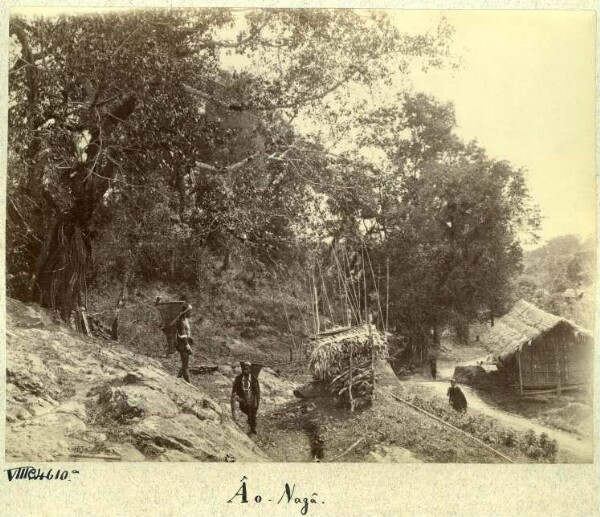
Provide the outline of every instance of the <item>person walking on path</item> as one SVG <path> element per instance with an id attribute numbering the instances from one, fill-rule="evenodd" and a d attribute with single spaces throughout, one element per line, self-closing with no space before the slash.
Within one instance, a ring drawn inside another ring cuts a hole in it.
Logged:
<path id="1" fill-rule="evenodd" d="M 437 359 L 436 354 L 434 350 L 430 349 L 428 355 L 428 361 L 430 369 L 431 376 L 433 380 L 436 380 L 437 374 Z"/>
<path id="2" fill-rule="evenodd" d="M 456 379 L 451 379 L 451 388 L 448 388 L 447 395 L 449 398 L 449 402 L 453 409 L 460 412 L 466 412 L 467 406 L 467 402 L 465 397 L 462 391 L 456 384 Z"/>
<path id="3" fill-rule="evenodd" d="M 161 303 L 161 298 L 157 297 L 155 304 L 158 306 L 167 307 L 176 304 L 177 310 L 178 311 L 174 317 L 169 316 L 165 323 L 160 328 L 164 332 L 167 342 L 167 358 L 174 352 L 178 350 L 181 360 L 181 367 L 177 376 L 190 383 L 188 368 L 189 364 L 189 357 L 192 353 L 192 349 L 191 345 L 193 341 L 190 328 L 189 317 L 191 313 L 192 307 L 188 300 L 187 296 L 181 295 L 180 301 L 174 302 Z M 173 309 L 164 309 L 169 311 Z"/>
<path id="4" fill-rule="evenodd" d="M 257 375 L 252 373 L 252 366 L 250 362 L 243 360 L 240 364 L 242 369 L 242 373 L 236 376 L 233 383 L 231 398 L 231 404 L 232 418 L 237 424 L 236 405 L 239 405 L 239 409 L 248 416 L 248 422 L 250 429 L 249 435 L 256 434 L 257 419 L 257 415 L 260 399 L 260 386 L 258 380 Z"/>

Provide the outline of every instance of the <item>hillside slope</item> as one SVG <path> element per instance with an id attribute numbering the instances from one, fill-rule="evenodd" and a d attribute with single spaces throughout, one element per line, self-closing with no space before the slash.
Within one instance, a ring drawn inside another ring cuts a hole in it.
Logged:
<path id="1" fill-rule="evenodd" d="M 265 366 L 260 374 L 261 396 L 257 436 L 251 440 L 246 434 L 245 417 L 235 423 L 230 417 L 228 405 L 232 381 L 238 370 L 230 357 L 213 365 L 208 374 L 193 374 L 191 385 L 175 377 L 178 365 L 174 357 L 159 361 L 111 342 L 85 337 L 53 323 L 44 310 L 12 300 L 7 301 L 7 400 L 6 455 L 8 461 L 148 461 L 313 461 L 314 440 L 318 437 L 324 448 L 323 461 L 432 462 L 483 463 L 505 461 L 484 444 L 398 401 L 397 396 L 425 406 L 443 419 L 468 430 L 517 462 L 554 461 L 554 456 L 544 459 L 533 445 L 535 437 L 528 432 L 510 429 L 501 422 L 474 410 L 465 415 L 458 415 L 450 409 L 444 399 L 436 401 L 421 390 L 414 392 L 417 382 L 399 382 L 387 362 L 376 365 L 377 391 L 372 406 L 353 413 L 335 406 L 329 397 L 298 400 L 292 390 L 311 379 L 299 365 L 290 364 L 281 372 Z M 559 461 L 582 461 L 564 454 L 559 452 Z"/>
<path id="2" fill-rule="evenodd" d="M 50 461 L 114 457 L 126 461 L 156 460 L 161 461 L 223 461 L 227 455 L 238 461 L 262 461 L 266 457 L 234 422 L 223 408 L 199 389 L 167 373 L 159 362 L 108 342 L 85 338 L 53 323 L 43 311 L 9 299 L 7 305 L 7 409 L 6 454 L 9 461 L 27 460 Z"/>

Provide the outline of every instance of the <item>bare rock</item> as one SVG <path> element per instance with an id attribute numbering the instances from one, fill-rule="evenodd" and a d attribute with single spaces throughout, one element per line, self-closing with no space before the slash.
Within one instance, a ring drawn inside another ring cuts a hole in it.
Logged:
<path id="1" fill-rule="evenodd" d="M 421 463 L 423 462 L 410 451 L 403 448 L 392 446 L 377 445 L 374 450 L 369 453 L 372 459 L 377 463 Z"/>
<path id="2" fill-rule="evenodd" d="M 229 408 L 208 397 L 205 391 L 166 372 L 158 361 L 137 354 L 117 345 L 111 345 L 76 333 L 67 328 L 47 323 L 43 312 L 38 308 L 11 301 L 8 305 L 6 407 L 6 456 L 9 461 L 68 461 L 72 454 L 104 461 L 116 456 L 125 461 L 222 461 L 228 455 L 242 461 L 261 461 L 267 459 L 253 441 L 229 418 Z M 234 371 L 228 367 L 226 375 L 218 371 L 206 376 L 210 393 L 220 392 L 215 386 L 221 384 L 228 401 Z M 266 373 L 265 393 L 277 396 L 286 388 L 274 374 Z"/>
<path id="3" fill-rule="evenodd" d="M 168 397 L 162 393 L 145 386 L 126 385 L 118 387 L 107 387 L 101 394 L 98 401 L 99 403 L 98 411 L 102 413 L 104 418 L 109 417 L 115 420 L 120 421 L 136 418 L 142 418 L 152 415 L 160 415 L 168 418 L 176 415 L 179 411 L 177 405 Z"/>
<path id="4" fill-rule="evenodd" d="M 44 310 L 37 305 L 27 305 L 19 301 L 7 298 L 7 326 L 26 328 L 42 328 L 54 325 L 52 317 Z"/>
<path id="5" fill-rule="evenodd" d="M 122 461 L 133 462 L 145 461 L 146 457 L 133 445 L 129 443 L 121 443 L 117 444 L 105 444 L 105 451 L 110 454 L 114 454 L 116 456 L 120 456 Z"/>

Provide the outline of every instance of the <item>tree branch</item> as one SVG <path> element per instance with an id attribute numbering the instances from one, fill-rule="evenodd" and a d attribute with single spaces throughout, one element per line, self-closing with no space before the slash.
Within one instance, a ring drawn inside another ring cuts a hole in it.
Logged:
<path id="1" fill-rule="evenodd" d="M 32 65 L 26 67 L 26 78 L 29 91 L 28 98 L 30 105 L 34 107 L 38 94 L 36 68 L 34 64 L 35 58 L 30 48 L 27 35 L 24 26 L 18 19 L 10 23 L 9 34 L 17 37 L 22 49 L 22 60 L 29 65 Z"/>
<path id="2" fill-rule="evenodd" d="M 250 31 L 247 37 L 235 42 L 233 41 L 217 41 L 210 39 L 205 39 L 198 41 L 199 48 L 237 48 L 246 44 L 258 37 L 263 29 L 267 24 L 267 15 L 263 9 L 261 24 Z M 182 28 L 178 29 L 167 23 L 161 23 L 159 22 L 154 25 L 167 26 L 180 33 L 191 36 L 197 33 L 197 29 L 188 29 Z"/>
<path id="3" fill-rule="evenodd" d="M 182 82 L 182 85 L 188 92 L 199 96 L 206 100 L 211 101 L 227 110 L 234 111 L 256 110 L 261 111 L 271 111 L 281 109 L 293 109 L 322 99 L 352 79 L 358 72 L 358 70 L 354 70 L 332 85 L 321 92 L 316 94 L 301 97 L 295 102 L 266 105 L 257 105 L 240 103 L 238 104 L 231 103 L 231 104 L 221 101 L 215 97 L 188 84 Z"/>
<path id="4" fill-rule="evenodd" d="M 196 166 L 202 169 L 208 170 L 212 172 L 231 172 L 238 169 L 247 163 L 253 160 L 261 154 L 263 153 L 259 151 L 260 152 L 256 152 L 240 161 L 233 164 L 227 166 L 217 167 L 206 163 L 200 162 L 196 162 Z"/>

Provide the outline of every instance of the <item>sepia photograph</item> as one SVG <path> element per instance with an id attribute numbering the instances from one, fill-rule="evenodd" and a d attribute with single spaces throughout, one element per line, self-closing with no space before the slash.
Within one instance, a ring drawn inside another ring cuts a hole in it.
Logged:
<path id="1" fill-rule="evenodd" d="M 145 462 L 403 464 L 593 464 L 594 458 L 596 295 L 596 19 L 595 11 L 234 8 L 209 7 L 133 8 L 14 7 L 9 15 L 5 226 L 6 374 L 5 460 L 14 464 L 8 480 L 44 475 L 35 465 Z M 223 503 L 245 503 L 246 485 L 237 475 Z M 73 468 L 59 475 L 77 477 Z"/>

